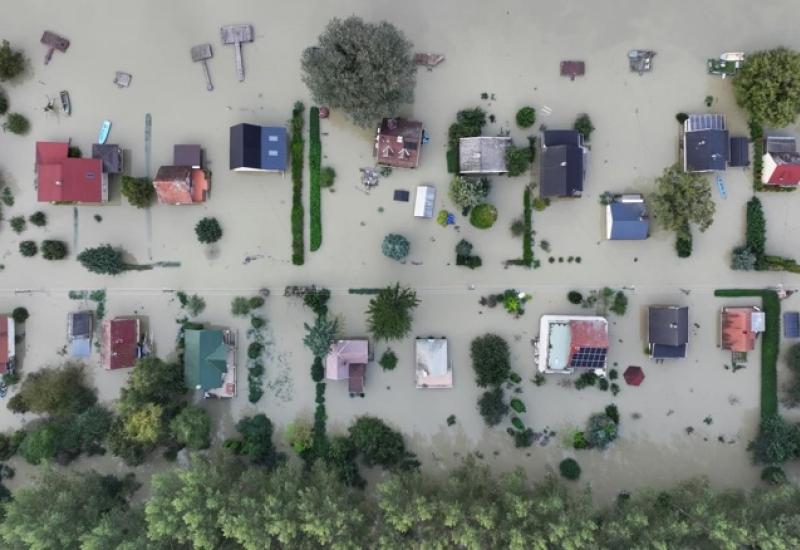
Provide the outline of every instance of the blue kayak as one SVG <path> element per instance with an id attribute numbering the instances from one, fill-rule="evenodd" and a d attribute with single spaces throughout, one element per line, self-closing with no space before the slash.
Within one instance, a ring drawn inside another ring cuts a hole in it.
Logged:
<path id="1" fill-rule="evenodd" d="M 108 120 L 104 120 L 99 133 L 98 140 L 98 144 L 103 144 L 107 141 L 111 126 L 111 122 Z"/>
<path id="2" fill-rule="evenodd" d="M 717 182 L 718 189 L 722 198 L 727 198 L 727 196 L 725 184 L 721 176 L 718 175 L 716 179 L 716 184 Z"/>

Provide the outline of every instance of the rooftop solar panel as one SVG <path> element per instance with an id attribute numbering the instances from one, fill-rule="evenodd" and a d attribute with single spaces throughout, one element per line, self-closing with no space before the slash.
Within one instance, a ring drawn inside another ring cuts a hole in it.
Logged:
<path id="1" fill-rule="evenodd" d="M 607 352 L 607 348 L 589 347 L 584 347 L 578 349 L 573 355 L 569 365 L 574 368 L 604 368 Z"/>

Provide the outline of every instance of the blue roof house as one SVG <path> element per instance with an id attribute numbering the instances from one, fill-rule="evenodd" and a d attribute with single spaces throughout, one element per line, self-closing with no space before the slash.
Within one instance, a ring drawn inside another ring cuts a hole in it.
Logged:
<path id="1" fill-rule="evenodd" d="M 243 123 L 230 127 L 230 169 L 234 171 L 277 172 L 285 172 L 287 163 L 287 130 L 283 127 L 267 127 Z"/>
<path id="2" fill-rule="evenodd" d="M 642 195 L 636 194 L 632 195 L 617 195 L 612 202 L 606 206 L 606 237 L 610 240 L 642 240 L 647 239 L 649 232 L 649 219 Z"/>

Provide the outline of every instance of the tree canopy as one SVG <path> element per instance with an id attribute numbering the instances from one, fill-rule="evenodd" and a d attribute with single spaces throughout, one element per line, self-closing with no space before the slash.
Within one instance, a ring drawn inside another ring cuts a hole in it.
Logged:
<path id="1" fill-rule="evenodd" d="M 459 208 L 471 208 L 483 203 L 488 195 L 490 188 L 490 179 L 483 177 L 479 178 L 460 176 L 456 176 L 451 181 L 449 187 L 449 197 Z"/>
<path id="2" fill-rule="evenodd" d="M 87 409 L 95 403 L 97 399 L 94 390 L 87 385 L 83 368 L 80 364 L 67 362 L 60 367 L 45 368 L 28 374 L 24 379 L 18 392 L 8 404 L 9 408 L 16 412 L 25 412 L 44 413 L 58 416 L 79 413 Z"/>
<path id="3" fill-rule="evenodd" d="M 355 123 L 363 127 L 370 126 L 383 117 L 396 116 L 401 105 L 413 102 L 416 69 L 412 55 L 412 45 L 398 29 L 384 21 L 377 24 L 366 22 L 355 15 L 345 19 L 333 18 L 318 39 L 318 44 L 305 50 L 301 57 L 302 77 L 316 103 L 335 109 L 341 109 L 350 116 Z"/>
<path id="4" fill-rule="evenodd" d="M 511 371 L 510 362 L 510 352 L 507 342 L 497 334 L 487 334 L 474 339 L 471 344 L 471 358 L 476 377 L 476 382 L 480 387 L 493 386 L 498 386 L 507 380 Z"/>
<path id="5" fill-rule="evenodd" d="M 11 48 L 10 43 L 4 39 L 0 45 L 0 81 L 12 80 L 24 72 L 26 64 L 25 58 L 22 52 Z"/>
<path id="6" fill-rule="evenodd" d="M 107 244 L 96 247 L 84 249 L 77 257 L 77 260 L 90 272 L 101 274 L 117 275 L 124 271 L 129 267 L 124 263 L 121 251 L 112 247 L 113 246 Z"/>
<path id="7" fill-rule="evenodd" d="M 800 109 L 800 53 L 783 47 L 770 50 L 756 52 L 748 55 L 746 61 L 733 80 L 734 93 L 738 104 L 749 113 L 752 119 L 769 126 L 782 127 L 793 124 Z"/>
<path id="8" fill-rule="evenodd" d="M 127 199 L 130 204 L 138 208 L 145 208 L 151 206 L 156 194 L 154 186 L 149 178 L 139 178 L 123 175 L 122 180 L 121 192 Z"/>
<path id="9" fill-rule="evenodd" d="M 412 322 L 412 312 L 420 302 L 414 290 L 407 288 L 403 288 L 398 284 L 383 289 L 370 302 L 367 312 L 367 322 L 369 331 L 376 339 L 393 340 L 398 340 L 402 338 L 410 331 Z"/>
<path id="10" fill-rule="evenodd" d="M 691 224 L 696 224 L 701 232 L 706 230 L 713 222 L 715 211 L 715 205 L 711 191 L 711 186 L 706 176 L 701 174 L 684 172 L 677 164 L 664 170 L 663 175 L 656 180 L 657 190 L 650 198 L 650 206 L 657 221 L 665 229 L 681 233 Z"/>
<path id="11" fill-rule="evenodd" d="M 407 238 L 401 235 L 392 233 L 385 236 L 382 245 L 382 252 L 384 256 L 398 261 L 402 261 L 407 257 L 410 250 L 410 244 Z"/>

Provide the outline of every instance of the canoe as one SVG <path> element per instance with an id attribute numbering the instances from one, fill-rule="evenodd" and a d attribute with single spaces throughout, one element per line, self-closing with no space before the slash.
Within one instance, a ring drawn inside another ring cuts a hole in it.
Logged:
<path id="1" fill-rule="evenodd" d="M 727 198 L 726 188 L 723 180 L 721 176 L 718 175 L 716 179 L 716 184 L 717 182 L 718 189 L 722 198 Z"/>
<path id="2" fill-rule="evenodd" d="M 109 120 L 105 120 L 102 125 L 99 133 L 98 142 L 100 144 L 104 144 L 106 141 L 111 127 L 111 123 Z"/>
<path id="3" fill-rule="evenodd" d="M 71 104 L 70 97 L 68 91 L 64 90 L 60 92 L 60 97 L 62 109 L 62 112 L 68 116 L 71 115 Z"/>

